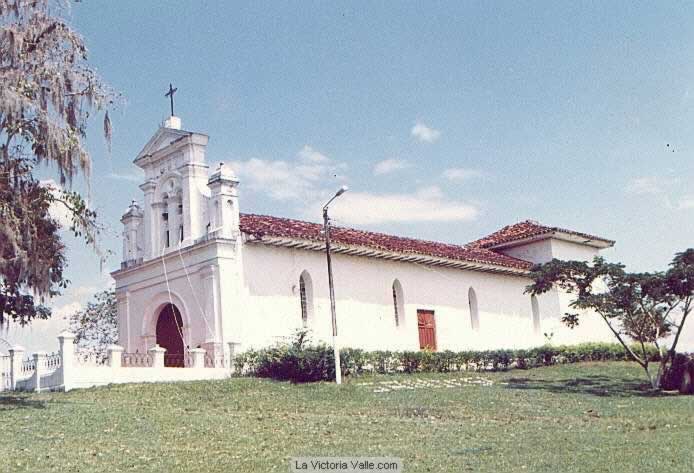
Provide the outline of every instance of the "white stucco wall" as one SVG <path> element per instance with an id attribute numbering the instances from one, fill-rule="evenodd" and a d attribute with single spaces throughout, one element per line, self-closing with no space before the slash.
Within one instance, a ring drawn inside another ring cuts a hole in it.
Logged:
<path id="1" fill-rule="evenodd" d="M 517 246 L 502 249 L 500 252 L 519 259 L 539 264 L 551 261 L 553 257 L 552 240 L 548 239 L 532 242 Z"/>
<path id="2" fill-rule="evenodd" d="M 547 238 L 542 240 L 525 243 L 521 245 L 504 248 L 499 251 L 510 256 L 535 263 L 545 263 L 550 261 L 555 258 L 562 260 L 592 261 L 594 257 L 599 253 L 597 248 L 587 246 L 554 238 Z"/>
<path id="3" fill-rule="evenodd" d="M 475 271 L 439 268 L 369 258 L 335 255 L 333 261 L 339 337 L 341 345 L 369 349 L 419 349 L 417 318 L 417 309 L 434 310 L 438 350 L 453 350 L 535 346 L 544 343 L 544 332 L 554 332 L 552 343 L 573 343 L 590 340 L 608 340 L 609 336 L 597 318 L 586 318 L 578 330 L 570 330 L 561 324 L 560 302 L 556 291 L 539 297 L 541 322 L 539 333 L 533 331 L 530 296 L 523 293 L 530 280 L 522 277 Z M 301 327 L 301 312 L 298 288 L 300 275 L 304 270 L 310 274 L 313 287 L 313 316 L 309 322 L 314 338 L 328 342 L 332 338 L 326 264 L 324 253 L 248 244 L 243 248 L 244 316 L 240 325 L 240 338 L 245 348 L 267 345 Z M 397 278 L 403 287 L 405 313 L 403 326 L 395 327 L 391 286 Z M 480 325 L 479 331 L 472 330 L 467 292 L 471 286 L 477 294 Z"/>
<path id="4" fill-rule="evenodd" d="M 677 351 L 680 352 L 694 353 L 694 313 L 690 313 L 685 321 L 685 324 L 679 339 Z"/>
<path id="5" fill-rule="evenodd" d="M 562 240 L 555 239 L 551 239 L 552 253 L 552 257 L 557 259 L 564 260 L 587 261 L 592 262 L 593 258 L 598 255 L 598 249 L 593 247 L 588 246 Z"/>

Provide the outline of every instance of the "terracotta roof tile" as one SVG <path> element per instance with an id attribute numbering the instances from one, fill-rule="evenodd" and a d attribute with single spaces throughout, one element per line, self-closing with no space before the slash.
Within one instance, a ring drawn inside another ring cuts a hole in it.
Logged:
<path id="1" fill-rule="evenodd" d="M 480 247 L 471 247 L 400 237 L 384 234 L 340 227 L 332 227 L 331 236 L 333 241 L 341 244 L 366 247 L 384 251 L 388 251 L 406 254 L 417 254 L 469 262 L 487 264 L 517 269 L 528 269 L 533 265 L 529 262 L 508 256 Z M 322 225 L 304 221 L 260 215 L 248 214 L 240 214 L 240 231 L 260 239 L 266 236 L 271 237 L 281 237 L 314 241 L 323 241 Z"/>
<path id="2" fill-rule="evenodd" d="M 607 243 L 613 245 L 614 241 L 588 234 L 555 227 L 546 226 L 531 220 L 527 220 L 511 225 L 509 225 L 495 232 L 469 244 L 470 247 L 485 248 L 493 247 L 501 244 L 545 234 L 549 233 L 558 232 L 569 234 L 590 240 L 595 240 Z"/>

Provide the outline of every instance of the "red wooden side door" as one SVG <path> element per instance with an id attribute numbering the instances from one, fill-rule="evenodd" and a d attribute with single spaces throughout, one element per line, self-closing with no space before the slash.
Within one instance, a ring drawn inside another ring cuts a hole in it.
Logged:
<path id="1" fill-rule="evenodd" d="M 417 310 L 417 314 L 419 334 L 420 349 L 425 349 L 436 350 L 436 336 L 434 311 L 429 310 Z"/>

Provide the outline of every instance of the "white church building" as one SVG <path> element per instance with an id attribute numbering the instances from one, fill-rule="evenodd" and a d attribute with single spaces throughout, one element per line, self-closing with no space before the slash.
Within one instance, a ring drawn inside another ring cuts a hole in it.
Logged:
<path id="1" fill-rule="evenodd" d="M 240 213 L 239 191 L 242 184 L 227 165 L 211 171 L 206 162 L 207 135 L 182 130 L 180 119 L 174 116 L 164 122 L 133 162 L 144 171 L 142 207 L 134 201 L 121 219 L 124 226 L 122 267 L 113 273 L 118 303 L 119 343 L 128 352 L 143 352 L 157 344 L 167 349 L 169 365 L 175 365 L 187 348 L 203 348 L 211 355 L 219 355 L 234 341 L 241 350 L 271 345 L 304 327 L 310 330 L 313 340 L 330 342 L 332 334 L 327 269 L 322 225 L 279 217 Z M 536 298 L 524 293 L 531 265 L 555 259 L 591 260 L 600 250 L 614 245 L 612 240 L 525 220 L 465 245 L 432 242 L 340 227 L 331 230 L 339 345 L 370 350 L 463 350 L 538 346 L 551 338 L 552 343 L 572 343 L 591 340 L 611 340 L 603 321 L 596 316 L 583 318 L 579 327 L 572 330 L 561 324 L 561 316 L 570 309 L 568 295 L 553 291 Z"/>

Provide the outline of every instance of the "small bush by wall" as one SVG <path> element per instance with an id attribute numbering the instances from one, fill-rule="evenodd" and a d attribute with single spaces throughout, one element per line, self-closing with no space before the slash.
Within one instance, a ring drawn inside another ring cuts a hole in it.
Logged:
<path id="1" fill-rule="evenodd" d="M 255 367 L 249 370 L 257 376 L 296 382 L 311 382 L 335 379 L 335 367 L 332 348 L 322 345 L 304 347 L 286 346 L 278 346 L 259 351 L 252 356 L 255 361 Z"/>
<path id="2" fill-rule="evenodd" d="M 513 368 L 522 369 L 558 364 L 591 361 L 622 361 L 630 359 L 621 345 L 608 343 L 587 343 L 576 345 L 545 346 L 522 350 L 495 350 L 454 352 L 450 351 L 365 351 L 361 349 L 345 348 L 340 351 L 343 376 L 357 376 L 367 373 L 387 374 L 394 373 L 444 372 L 467 371 L 501 371 Z M 297 382 L 304 382 L 334 379 L 335 373 L 332 347 L 324 345 L 310 345 L 305 337 L 298 342 L 282 344 L 270 348 L 246 351 L 237 355 L 234 361 L 235 373 Z M 659 360 L 659 353 L 653 346 L 650 351 L 652 361 Z"/>

